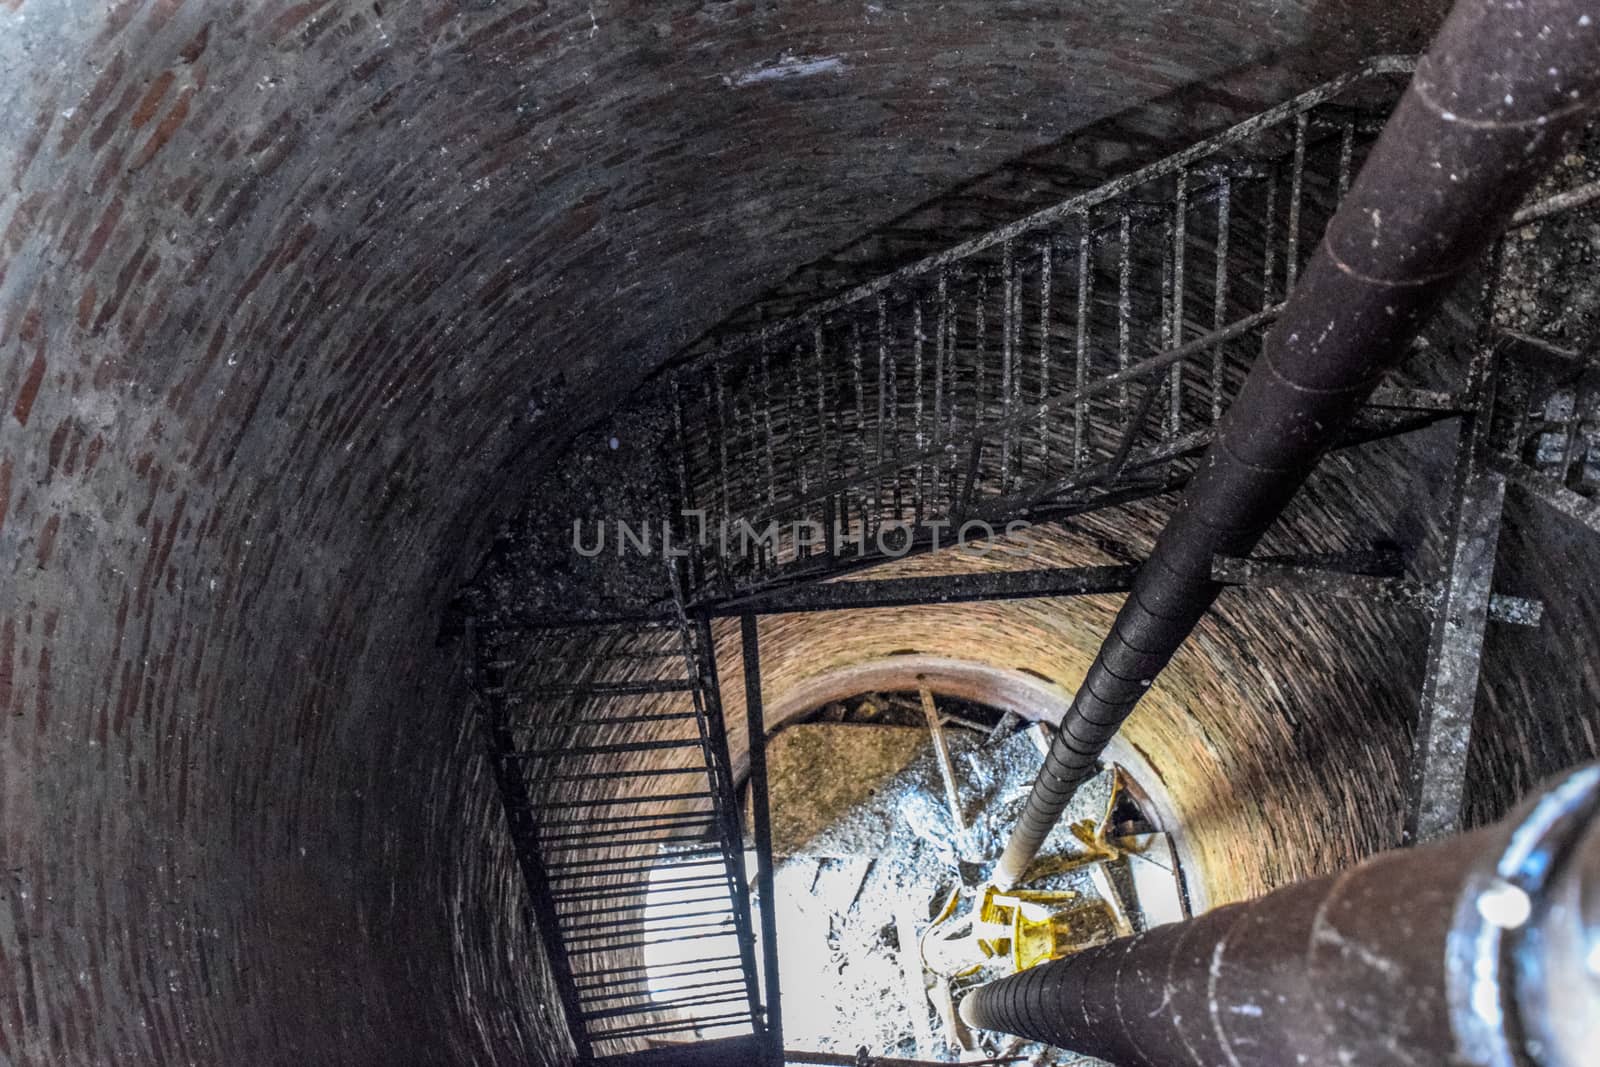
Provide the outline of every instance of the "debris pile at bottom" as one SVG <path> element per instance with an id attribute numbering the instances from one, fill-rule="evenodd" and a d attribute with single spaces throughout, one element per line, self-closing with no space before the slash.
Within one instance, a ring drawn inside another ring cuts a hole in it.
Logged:
<path id="1" fill-rule="evenodd" d="M 1010 945 L 972 974 L 950 964 L 949 946 L 929 945 L 927 966 L 922 942 L 961 933 L 962 916 L 981 903 L 986 881 L 1041 764 L 1040 727 L 1007 721 L 993 739 L 985 735 L 1002 717 L 991 709 L 939 699 L 939 715 L 964 827 L 959 829 L 931 733 L 914 712 L 918 695 L 874 695 L 855 705 L 831 706 L 819 718 L 781 730 L 768 745 L 785 1046 L 851 1056 L 864 1047 L 870 1055 L 949 1062 L 1019 1054 L 1026 1063 L 1059 1067 L 1099 1062 L 998 1034 L 963 1034 L 951 1006 L 967 987 L 1009 972 Z M 1044 849 L 1025 889 L 1070 899 L 1074 936 L 1092 944 L 1145 925 L 1134 864 L 1172 867 L 1165 841 L 1121 793 L 1113 806 L 1115 771 L 1108 769 L 1083 788 Z M 1105 848 L 1106 831 L 1119 841 L 1160 841 L 1162 847 L 1133 858 Z M 1098 910 L 1107 917 L 1101 925 L 1084 919 Z"/>

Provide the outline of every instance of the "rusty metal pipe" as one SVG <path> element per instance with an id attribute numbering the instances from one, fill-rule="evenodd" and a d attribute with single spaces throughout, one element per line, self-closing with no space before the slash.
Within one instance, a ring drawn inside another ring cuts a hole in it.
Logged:
<path id="1" fill-rule="evenodd" d="M 1009 1032 L 1130 1067 L 1267 1067 L 1359 1064 L 1363 1067 L 1448 1063 L 1476 1067 L 1593 1067 L 1600 1039 L 1600 763 L 1572 771 L 1515 816 L 1496 826 L 1420 848 L 1385 853 L 1339 875 L 1303 882 L 1257 899 L 1112 942 L 980 987 L 961 1002 L 961 1017 L 974 1027 Z"/>
<path id="2" fill-rule="evenodd" d="M 1002 887 L 1018 883 L 1080 784 L 1093 775 L 1106 745 L 1223 588 L 1211 578 L 1214 557 L 1247 556 L 1456 280 L 1482 256 L 1596 96 L 1600 80 L 1600 0 L 1511 3 L 1459 0 L 1332 221 L 1186 491 L 1184 500 L 1157 540 L 1062 724 L 993 878 Z"/>

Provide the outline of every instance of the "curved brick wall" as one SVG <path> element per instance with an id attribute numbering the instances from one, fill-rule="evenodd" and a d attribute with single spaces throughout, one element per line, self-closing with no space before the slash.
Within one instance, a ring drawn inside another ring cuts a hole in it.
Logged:
<path id="1" fill-rule="evenodd" d="M 520 483 L 652 366 L 772 283 L 931 196 L 1081 128 L 1195 82 L 1223 82 L 1227 103 L 1246 111 L 1377 51 L 1416 47 L 1438 4 L 1203 2 L 1153 14 L 1146 4 L 902 3 L 245 3 L 151 0 L 102 5 L 0 0 L 0 1062 L 22 1063 L 523 1063 L 549 1060 L 548 1002 L 519 931 L 517 887 L 468 726 L 460 648 L 437 640 L 442 607 L 477 560 Z"/>

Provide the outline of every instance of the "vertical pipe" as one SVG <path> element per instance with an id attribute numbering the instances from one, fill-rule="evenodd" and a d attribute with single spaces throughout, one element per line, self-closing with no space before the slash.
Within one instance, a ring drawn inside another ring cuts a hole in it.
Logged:
<path id="1" fill-rule="evenodd" d="M 772 857 L 772 845 L 766 762 L 766 731 L 761 689 L 759 640 L 756 615 L 741 615 L 741 640 L 745 689 L 751 801 L 757 859 L 757 887 L 760 900 L 760 916 L 766 998 L 766 1035 L 773 1065 L 780 1067 L 783 1044 Z"/>
<path id="2" fill-rule="evenodd" d="M 993 878 L 1003 886 L 1017 883 L 1081 783 L 1096 773 L 1099 755 L 1221 591 L 1210 575 L 1214 556 L 1247 556 L 1459 276 L 1478 261 L 1600 91 L 1600 0 L 1556 0 L 1538 5 L 1506 5 L 1490 0 L 1459 0 L 1293 289 L 1236 401 L 1231 405 L 1173 517 L 1165 526 L 1064 719 Z"/>
<path id="3" fill-rule="evenodd" d="M 1488 344 L 1474 363 L 1470 391 L 1477 398 L 1475 411 L 1463 417 L 1458 432 L 1457 455 L 1452 475 L 1450 512 L 1446 518 L 1449 535 L 1441 600 L 1434 613 L 1410 770 L 1404 842 L 1430 841 L 1460 831 L 1468 757 L 1505 491 L 1505 477 L 1486 467 L 1489 430 L 1489 399 L 1493 394 L 1498 361 Z"/>

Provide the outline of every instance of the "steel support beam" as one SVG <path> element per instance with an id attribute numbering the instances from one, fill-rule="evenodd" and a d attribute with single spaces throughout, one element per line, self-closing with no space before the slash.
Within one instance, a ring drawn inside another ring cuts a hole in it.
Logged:
<path id="1" fill-rule="evenodd" d="M 944 1062 L 890 1057 L 853 1055 L 789 1050 L 785 1054 L 787 1064 L 823 1065 L 821 1067 L 944 1067 Z M 1026 1061 L 1029 1057 L 1025 1055 L 1016 1055 L 963 1061 L 964 1067 L 1001 1067 Z"/>
<path id="2" fill-rule="evenodd" d="M 1459 432 L 1459 447 L 1452 477 L 1451 526 L 1442 591 L 1433 619 L 1411 764 L 1403 841 L 1408 844 L 1438 839 L 1459 832 L 1485 631 L 1492 600 L 1492 583 L 1505 494 L 1505 478 L 1484 465 L 1489 416 L 1487 394 L 1483 413 L 1464 417 Z M 1493 386 L 1487 373 L 1482 379 L 1486 394 Z"/>
<path id="3" fill-rule="evenodd" d="M 1026 569 L 938 575 L 896 579 L 854 579 L 799 585 L 710 605 L 701 610 L 708 617 L 824 612 L 1127 593 L 1138 570 L 1138 564 Z M 1317 556 L 1262 559 L 1217 558 L 1213 562 L 1212 576 L 1219 584 L 1361 600 L 1432 614 L 1438 611 L 1443 589 L 1438 585 L 1401 578 L 1387 563 L 1395 558 L 1381 553 L 1353 552 Z M 1489 621 L 1520 625 L 1537 625 L 1543 613 L 1540 601 L 1493 593 L 1489 606 Z"/>
<path id="4" fill-rule="evenodd" d="M 707 610 L 713 616 L 736 616 L 898 607 L 1127 592 L 1138 568 L 1132 564 L 1084 567 L 1039 568 L 879 580 L 843 580 L 800 585 L 715 604 Z"/>
<path id="5" fill-rule="evenodd" d="M 1221 557 L 1213 560 L 1213 579 L 1229 586 L 1278 590 L 1283 592 L 1357 600 L 1421 612 L 1436 618 L 1443 609 L 1447 590 L 1446 584 L 1351 572 L 1345 569 L 1309 566 L 1267 560 Z M 1492 592 L 1488 601 L 1487 618 L 1490 622 L 1537 627 L 1543 618 L 1543 601 Z"/>

